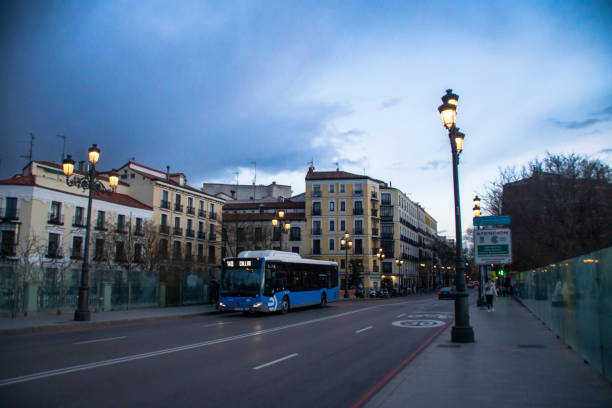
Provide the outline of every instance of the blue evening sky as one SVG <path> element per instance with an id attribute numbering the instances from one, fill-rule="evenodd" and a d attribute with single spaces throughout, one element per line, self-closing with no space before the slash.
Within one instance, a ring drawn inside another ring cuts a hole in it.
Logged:
<path id="1" fill-rule="evenodd" d="M 200 186 L 202 182 L 229 182 L 252 183 L 257 162 L 257 184 L 290 183 L 296 193 L 302 192 L 309 160 L 313 159 L 317 170 L 345 170 L 392 182 L 437 219 L 440 233 L 454 237 L 451 155 L 447 135 L 437 111 L 444 89 L 451 88 L 460 95 L 457 124 L 467 135 L 459 169 L 464 228 L 471 224 L 472 197 L 497 175 L 499 167 L 522 164 L 546 153 L 578 153 L 612 163 L 612 3 L 605 1 L 435 1 L 6 1 L 0 7 L 0 177 L 7 178 L 25 166 L 30 132 L 35 134 L 34 159 L 60 161 L 62 146 L 58 133 L 67 136 L 67 153 L 83 159 L 88 146 L 96 142 L 102 149 L 100 168 L 118 167 L 134 156 L 138 162 L 157 168 L 185 172 L 191 185 Z"/>

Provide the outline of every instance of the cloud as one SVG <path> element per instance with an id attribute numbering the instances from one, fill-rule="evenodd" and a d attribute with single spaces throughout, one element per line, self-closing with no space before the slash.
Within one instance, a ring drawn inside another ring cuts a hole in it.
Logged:
<path id="1" fill-rule="evenodd" d="M 590 118 L 582 120 L 570 121 L 562 121 L 554 119 L 551 121 L 557 126 L 568 129 L 582 129 L 599 123 L 606 122 L 612 120 L 612 105 L 600 111 L 592 114 L 589 116 L 595 116 Z"/>
<path id="2" fill-rule="evenodd" d="M 606 148 L 608 149 L 603 149 L 598 152 L 599 153 L 607 154 L 612 153 L 612 148 Z"/>
<path id="3" fill-rule="evenodd" d="M 396 105 L 400 103 L 402 99 L 400 98 L 392 98 L 382 102 L 381 107 L 383 109 L 387 109 Z"/>
<path id="4" fill-rule="evenodd" d="M 448 166 L 448 161 L 440 160 L 434 160 L 426 163 L 426 165 L 419 167 L 419 170 L 427 171 L 430 170 L 435 170 L 439 168 Z"/>

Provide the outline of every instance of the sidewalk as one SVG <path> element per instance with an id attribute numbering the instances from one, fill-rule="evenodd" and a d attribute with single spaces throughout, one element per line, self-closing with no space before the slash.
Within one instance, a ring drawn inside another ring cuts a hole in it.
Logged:
<path id="1" fill-rule="evenodd" d="M 34 333 L 52 332 L 103 326 L 108 326 L 149 321 L 173 319 L 212 313 L 219 313 L 211 303 L 202 305 L 136 309 L 91 313 L 91 321 L 81 322 L 74 321 L 74 313 L 66 313 L 61 315 L 53 314 L 40 314 L 35 316 L 14 318 L 6 317 L 0 317 L 0 336 Z"/>
<path id="2" fill-rule="evenodd" d="M 583 362 L 582 358 L 563 343 L 521 304 L 509 297 L 498 297 L 494 312 L 489 313 L 470 304 L 470 323 L 474 329 L 476 342 L 468 344 L 450 343 L 450 326 L 364 405 L 369 408 L 438 407 L 451 406 L 455 408 L 496 407 L 612 407 L 612 385 L 591 367 Z"/>

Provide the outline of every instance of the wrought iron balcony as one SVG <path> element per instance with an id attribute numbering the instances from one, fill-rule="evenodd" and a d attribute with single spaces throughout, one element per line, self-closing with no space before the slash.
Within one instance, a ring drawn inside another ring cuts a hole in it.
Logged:
<path id="1" fill-rule="evenodd" d="M 363 208 L 354 208 L 353 210 L 353 214 L 356 215 L 363 215 L 364 212 Z"/>
<path id="2" fill-rule="evenodd" d="M 315 229 L 312 230 L 312 235 L 321 235 L 321 229 L 319 228 Z"/>
<path id="3" fill-rule="evenodd" d="M 116 228 L 116 232 L 124 234 L 128 232 L 128 229 L 126 224 L 125 223 L 123 224 L 117 224 Z"/>
<path id="4" fill-rule="evenodd" d="M 186 236 L 189 237 L 193 238 L 195 235 L 195 231 L 192 229 L 186 229 Z"/>
<path id="5" fill-rule="evenodd" d="M 144 234 L 144 229 L 141 225 L 140 227 L 136 227 L 134 231 L 134 235 L 139 236 L 143 236 Z"/>
<path id="6" fill-rule="evenodd" d="M 161 200 L 160 204 L 160 208 L 165 209 L 170 209 L 170 202 L 166 200 Z"/>
<path id="7" fill-rule="evenodd" d="M 312 197 L 321 197 L 322 195 L 321 190 L 313 190 L 312 193 Z"/>
<path id="8" fill-rule="evenodd" d="M 79 217 L 81 218 L 74 218 L 72 226 L 75 227 L 81 228 L 85 228 L 86 226 L 85 220 L 84 217 Z"/>
<path id="9" fill-rule="evenodd" d="M 379 234 L 379 230 L 376 228 L 372 228 L 372 235 L 374 236 L 378 236 Z"/>
<path id="10" fill-rule="evenodd" d="M 355 190 L 354 193 L 355 196 L 361 196 L 363 195 L 363 191 L 361 190 Z"/>
<path id="11" fill-rule="evenodd" d="M 195 213 L 195 208 L 193 207 L 189 207 L 188 205 L 187 210 L 187 214 L 194 215 Z"/>
<path id="12" fill-rule="evenodd" d="M 216 220 L 217 216 L 216 212 L 209 212 L 209 219 L 211 219 Z"/>
<path id="13" fill-rule="evenodd" d="M 378 217 L 378 209 L 376 208 L 372 208 L 371 213 L 372 216 L 374 217 Z"/>
<path id="14" fill-rule="evenodd" d="M 205 240 L 206 239 L 206 235 L 204 231 L 198 231 L 197 234 L 197 238 L 201 240 Z"/>
<path id="15" fill-rule="evenodd" d="M 182 236 L 183 233 L 183 229 L 180 227 L 174 227 L 173 230 L 173 235 Z"/>
<path id="16" fill-rule="evenodd" d="M 198 212 L 198 217 L 205 218 L 206 218 L 206 211 L 205 211 L 201 209 L 199 209 Z"/>
<path id="17" fill-rule="evenodd" d="M 71 254 L 70 258 L 74 260 L 78 260 L 83 259 L 83 249 L 81 248 L 71 248 Z"/>
<path id="18" fill-rule="evenodd" d="M 174 211 L 177 212 L 183 212 L 183 205 L 179 203 L 175 203 L 174 206 Z"/>
<path id="19" fill-rule="evenodd" d="M 47 250 L 46 257 L 49 258 L 61 258 L 63 257 L 61 248 L 50 246 Z"/>
<path id="20" fill-rule="evenodd" d="M 355 228 L 354 233 L 354 235 L 363 235 L 363 228 Z"/>
<path id="21" fill-rule="evenodd" d="M 49 213 L 48 220 L 47 219 L 48 224 L 57 225 L 62 225 L 64 224 L 63 219 L 63 214 L 61 214 Z"/>
<path id="22" fill-rule="evenodd" d="M 160 225 L 160 233 L 165 234 L 169 234 L 169 229 L 170 229 L 169 225 L 162 225 L 164 224 Z"/>
<path id="23" fill-rule="evenodd" d="M 216 241 L 216 233 L 210 233 L 208 234 L 209 236 L 209 241 Z"/>
<path id="24" fill-rule="evenodd" d="M 107 231 L 107 225 L 105 221 L 103 220 L 98 220 L 95 225 L 95 229 L 101 231 Z"/>
<path id="25" fill-rule="evenodd" d="M 320 216 L 322 213 L 320 208 L 312 208 L 312 215 L 315 216 Z"/>

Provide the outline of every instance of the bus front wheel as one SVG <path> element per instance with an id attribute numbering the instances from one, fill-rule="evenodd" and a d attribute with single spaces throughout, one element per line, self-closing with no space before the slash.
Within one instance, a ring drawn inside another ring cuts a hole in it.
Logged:
<path id="1" fill-rule="evenodd" d="M 327 306 L 327 300 L 326 295 L 324 292 L 321 296 L 321 298 L 320 307 L 322 308 Z"/>
<path id="2" fill-rule="evenodd" d="M 289 298 L 286 296 L 284 297 L 283 298 L 281 304 L 281 313 L 284 314 L 288 313 L 290 306 L 289 302 Z"/>

